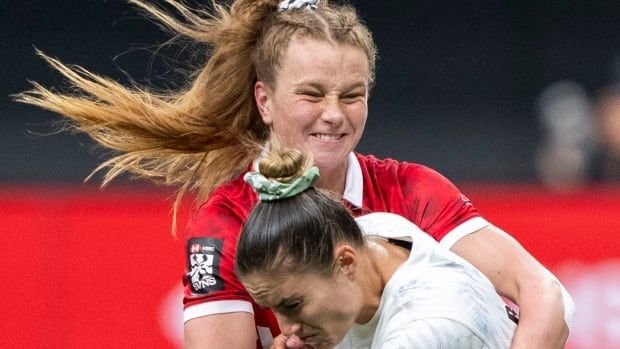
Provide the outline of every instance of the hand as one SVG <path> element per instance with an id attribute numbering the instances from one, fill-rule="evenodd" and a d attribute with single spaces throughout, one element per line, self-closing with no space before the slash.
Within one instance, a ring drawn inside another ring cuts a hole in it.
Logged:
<path id="1" fill-rule="evenodd" d="M 303 348 L 304 344 L 302 340 L 298 337 L 294 335 L 289 337 L 285 336 L 281 334 L 274 339 L 270 348 L 271 349 L 299 349 Z"/>

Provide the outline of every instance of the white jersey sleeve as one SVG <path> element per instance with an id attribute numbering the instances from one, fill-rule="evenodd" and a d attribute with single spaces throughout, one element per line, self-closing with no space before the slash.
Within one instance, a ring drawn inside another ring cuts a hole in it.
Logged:
<path id="1" fill-rule="evenodd" d="M 491 349 L 478 335 L 462 324 L 454 320 L 443 318 L 428 318 L 415 321 L 390 334 L 382 343 L 377 343 L 377 346 L 383 349 L 487 349 Z"/>

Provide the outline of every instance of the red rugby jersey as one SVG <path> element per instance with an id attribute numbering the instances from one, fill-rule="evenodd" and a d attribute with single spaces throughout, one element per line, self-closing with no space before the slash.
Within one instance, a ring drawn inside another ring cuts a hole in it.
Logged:
<path id="1" fill-rule="evenodd" d="M 184 304 L 184 320 L 211 314 L 235 312 L 253 312 L 258 334 L 257 348 L 268 348 L 272 338 L 280 333 L 275 317 L 271 311 L 257 306 L 234 274 L 234 257 L 236 253 L 236 243 L 242 224 L 257 201 L 257 195 L 249 185 L 244 182 L 242 175 L 215 190 L 206 203 L 197 210 L 190 221 L 186 232 L 187 248 L 187 273 L 184 278 L 185 293 Z M 344 202 L 356 216 L 374 212 L 391 212 L 405 217 L 434 238 L 449 247 L 462 236 L 477 230 L 488 224 L 478 213 L 466 197 L 448 180 L 438 173 L 422 165 L 356 154 L 349 157 Z"/>

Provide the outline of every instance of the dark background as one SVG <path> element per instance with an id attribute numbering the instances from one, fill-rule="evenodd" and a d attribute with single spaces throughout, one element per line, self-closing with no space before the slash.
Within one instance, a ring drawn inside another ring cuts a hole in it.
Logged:
<path id="1" fill-rule="evenodd" d="M 364 152 L 427 164 L 456 181 L 502 182 L 507 181 L 532 182 L 537 180 L 533 157 L 541 132 L 535 109 L 537 97 L 546 86 L 559 80 L 570 79 L 584 86 L 589 93 L 613 79 L 612 62 L 620 53 L 620 2 L 616 0 L 594 1 L 352 1 L 373 32 L 379 48 L 377 83 L 372 95 L 367 129 L 358 150 Z M 9 95 L 29 88 L 28 80 L 35 80 L 46 86 L 63 86 L 63 81 L 34 54 L 34 46 L 66 63 L 81 65 L 92 71 L 127 82 L 129 76 L 139 82 L 149 82 L 157 86 L 166 86 L 179 77 L 170 73 L 161 55 L 183 59 L 192 53 L 178 48 L 166 48 L 153 55 L 159 45 L 169 37 L 122 0 L 35 0 L 20 2 L 0 1 L 0 96 L 0 182 L 79 182 L 101 161 L 102 151 L 97 151 L 87 138 L 62 134 L 39 136 L 51 132 L 50 122 L 58 119 L 50 113 L 10 101 Z"/>

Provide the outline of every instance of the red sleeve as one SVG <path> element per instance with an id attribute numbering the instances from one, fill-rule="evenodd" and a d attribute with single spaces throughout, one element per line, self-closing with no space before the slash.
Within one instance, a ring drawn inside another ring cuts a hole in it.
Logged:
<path id="1" fill-rule="evenodd" d="M 234 260 L 236 253 L 237 238 L 241 229 L 242 223 L 247 215 L 247 211 L 229 201 L 222 195 L 215 195 L 204 205 L 198 210 L 188 226 L 186 237 L 186 248 L 187 272 L 184 277 L 185 294 L 184 303 L 185 307 L 207 301 L 222 300 L 239 300 L 252 301 L 250 296 L 235 275 L 234 270 Z"/>
<path id="2" fill-rule="evenodd" d="M 437 172 L 427 167 L 417 164 L 406 164 L 399 172 L 399 181 L 403 196 L 407 206 L 409 219 L 424 231 L 431 235 L 435 240 L 439 241 L 448 233 L 463 223 L 475 217 L 479 217 L 479 214 L 470 201 L 452 182 Z"/>
<path id="3" fill-rule="evenodd" d="M 187 269 L 183 279 L 184 287 L 184 308 L 198 309 L 199 316 L 234 311 L 248 311 L 248 308 L 239 309 L 238 302 L 217 302 L 220 301 L 237 301 L 248 302 L 254 315 L 257 334 L 257 348 L 268 347 L 272 339 L 280 333 L 276 318 L 269 309 L 258 306 L 252 299 L 236 276 L 234 271 L 237 242 L 242 225 L 256 201 L 256 195 L 249 187 L 233 186 L 231 191 L 224 190 L 213 195 L 196 213 L 188 225 L 186 232 L 186 249 Z M 214 310 L 209 306 L 213 304 L 217 305 Z"/>

